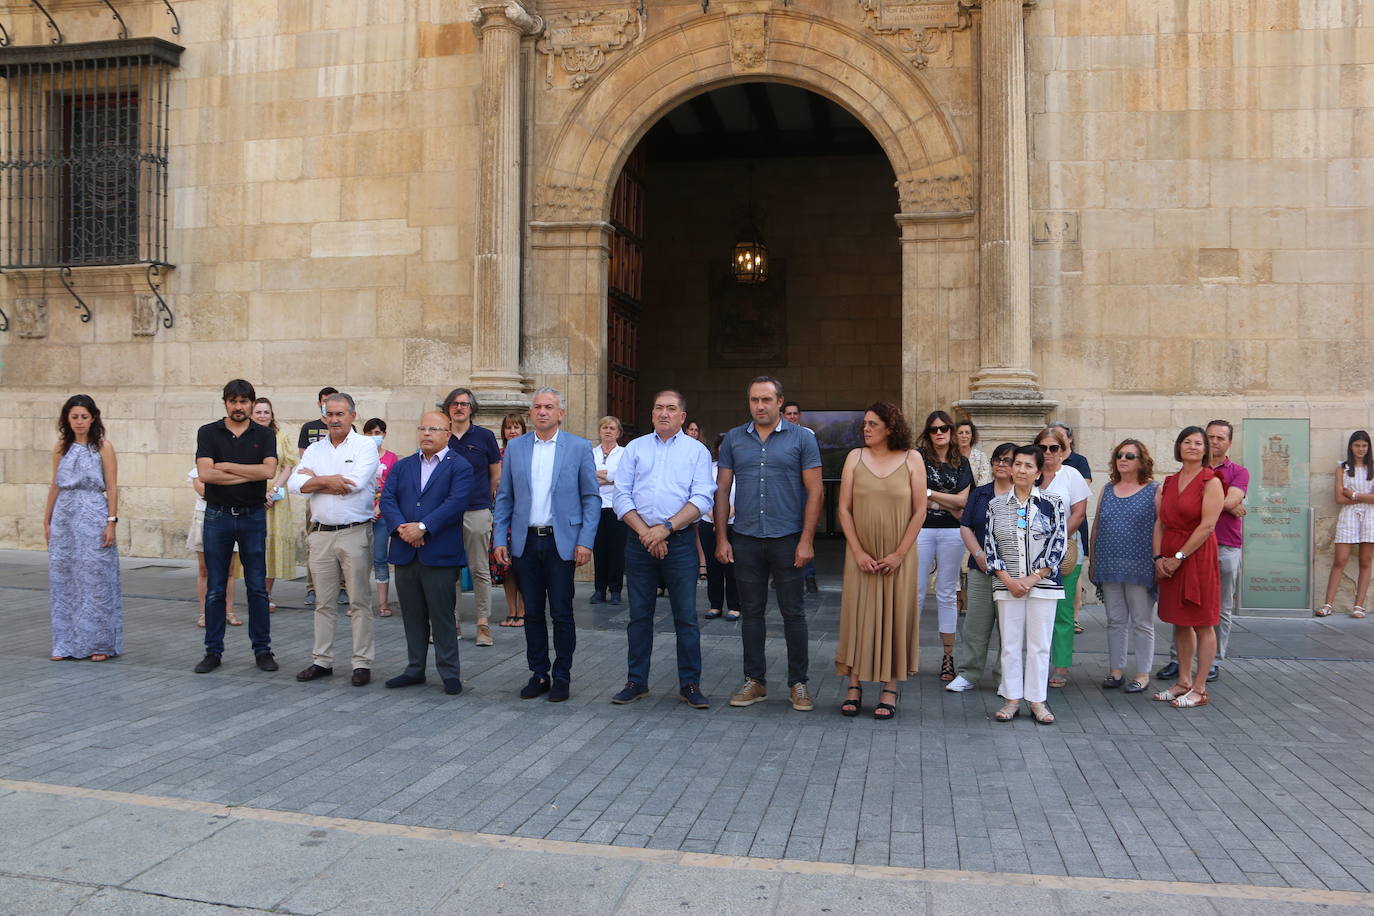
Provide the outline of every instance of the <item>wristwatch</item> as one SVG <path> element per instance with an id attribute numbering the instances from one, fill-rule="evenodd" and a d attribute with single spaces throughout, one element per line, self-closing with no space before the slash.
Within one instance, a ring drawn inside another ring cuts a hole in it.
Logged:
<path id="1" fill-rule="evenodd" d="M 427 533 L 427 527 L 423 521 L 419 521 L 421 522 L 417 522 L 417 525 L 420 530 Z"/>
<path id="2" fill-rule="evenodd" d="M 671 518 L 667 518 L 662 524 L 666 529 L 669 534 L 673 533 L 674 529 L 673 523 Z"/>
<path id="3" fill-rule="evenodd" d="M 933 494 L 933 493 L 932 489 L 928 488 L 926 490 L 926 497 L 929 499 Z"/>
<path id="4" fill-rule="evenodd" d="M 1165 554 L 1157 554 L 1159 555 L 1154 555 L 1153 560 L 1156 561 L 1161 560 L 1165 558 Z"/>
<path id="5" fill-rule="evenodd" d="M 117 523 L 119 520 L 117 516 L 107 516 L 107 523 Z"/>
<path id="6" fill-rule="evenodd" d="M 1174 554 L 1174 558 L 1180 561 L 1184 560 L 1188 557 L 1184 552 L 1179 551 Z"/>

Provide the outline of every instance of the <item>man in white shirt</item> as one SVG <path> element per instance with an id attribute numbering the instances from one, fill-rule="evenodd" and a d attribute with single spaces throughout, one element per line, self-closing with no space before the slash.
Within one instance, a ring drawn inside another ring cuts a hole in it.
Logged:
<path id="1" fill-rule="evenodd" d="M 341 587 L 347 588 L 352 626 L 352 685 L 361 687 L 369 684 L 375 651 L 371 588 L 368 579 L 372 562 L 373 487 L 379 458 L 374 441 L 353 431 L 357 410 L 350 394 L 338 393 L 327 396 L 323 412 L 329 435 L 307 447 L 287 484 L 290 491 L 307 497 L 312 518 L 308 533 L 308 563 L 319 598 L 315 606 L 313 663 L 297 675 L 298 681 L 308 681 L 332 675 L 337 611 L 336 599 Z"/>

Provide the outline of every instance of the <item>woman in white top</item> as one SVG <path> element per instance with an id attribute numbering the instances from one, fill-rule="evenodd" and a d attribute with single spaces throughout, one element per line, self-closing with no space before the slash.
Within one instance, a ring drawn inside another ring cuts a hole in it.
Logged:
<path id="1" fill-rule="evenodd" d="M 1007 702 L 993 716 L 999 722 L 1010 722 L 1019 712 L 1022 697 L 1029 701 L 1032 714 L 1039 724 L 1051 724 L 1056 720 L 1046 704 L 1051 635 L 1056 619 L 1056 604 L 1065 597 L 1060 571 L 1068 538 L 1065 509 L 1060 498 L 1034 485 L 1046 462 L 1039 446 L 1019 446 L 1013 454 L 1011 491 L 994 497 L 988 505 L 984 548 L 988 570 L 996 576 L 993 595 L 997 604 L 1001 644 L 1002 680 L 998 690 Z"/>
<path id="2" fill-rule="evenodd" d="M 624 450 L 617 442 L 624 432 L 621 422 L 615 416 L 604 416 L 598 423 L 598 442 L 592 445 L 592 453 L 602 504 L 600 519 L 593 546 L 594 566 L 594 588 L 590 604 L 620 604 L 624 575 L 625 549 L 627 526 L 618 519 L 613 508 L 614 476 Z"/>
<path id="3" fill-rule="evenodd" d="M 1063 428 L 1047 427 L 1038 433 L 1033 443 L 1044 450 L 1044 467 L 1039 487 L 1041 491 L 1058 496 L 1065 510 L 1069 542 L 1066 549 L 1070 558 L 1076 557 L 1075 565 L 1063 576 L 1064 597 L 1059 601 L 1055 619 L 1051 657 L 1054 670 L 1049 680 L 1049 687 L 1065 687 L 1072 662 L 1075 630 L 1074 595 L 1078 587 L 1082 558 L 1078 553 L 1078 531 L 1086 517 L 1091 491 L 1080 472 L 1062 462 L 1071 449 Z"/>
<path id="4" fill-rule="evenodd" d="M 1324 604 L 1314 612 L 1316 616 L 1329 616 L 1353 548 L 1358 544 L 1358 576 L 1352 618 L 1366 617 L 1365 603 L 1371 579 L 1371 566 L 1374 561 L 1374 468 L 1370 437 L 1367 431 L 1357 430 L 1348 439 L 1346 459 L 1339 463 L 1335 478 L 1335 501 L 1341 508 L 1336 528 L 1334 561 L 1329 575 Z"/>

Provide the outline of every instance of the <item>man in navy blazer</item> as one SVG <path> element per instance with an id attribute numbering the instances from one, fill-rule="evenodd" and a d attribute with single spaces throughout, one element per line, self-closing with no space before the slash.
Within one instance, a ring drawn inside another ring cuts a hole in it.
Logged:
<path id="1" fill-rule="evenodd" d="M 534 392 L 529 414 L 534 431 L 507 443 L 495 506 L 493 527 L 494 557 L 498 563 L 512 562 L 526 608 L 524 631 L 527 643 L 527 661 L 533 676 L 520 692 L 521 699 L 531 699 L 547 692 L 549 702 L 562 702 L 570 696 L 570 671 L 576 640 L 572 603 L 574 568 L 589 562 L 601 510 L 601 500 L 589 440 L 559 430 L 565 412 L 563 396 L 554 388 L 541 388 Z M 544 608 L 548 601 L 556 659 L 550 664 Z"/>
<path id="2" fill-rule="evenodd" d="M 424 683 L 429 641 L 432 633 L 437 668 L 448 695 L 461 694 L 458 641 L 455 620 L 456 588 L 460 569 L 466 562 L 463 541 L 463 512 L 468 503 L 474 476 L 469 462 L 451 453 L 448 447 L 449 429 L 445 415 L 432 411 L 422 415 L 418 429 L 419 451 L 398 461 L 387 478 L 380 500 L 381 517 L 391 535 L 388 561 L 396 567 L 396 585 L 408 650 L 408 665 L 403 673 L 386 681 L 388 689 Z"/>

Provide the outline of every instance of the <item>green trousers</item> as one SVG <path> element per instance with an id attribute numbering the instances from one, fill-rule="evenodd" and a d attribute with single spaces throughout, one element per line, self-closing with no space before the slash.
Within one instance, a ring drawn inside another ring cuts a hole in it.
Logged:
<path id="1" fill-rule="evenodd" d="M 969 681 L 976 684 L 984 673 L 991 634 L 996 631 L 997 625 L 996 607 L 993 598 L 994 577 L 972 568 L 968 573 L 968 579 L 965 591 L 965 613 L 961 622 L 959 639 L 954 658 L 957 674 Z M 1001 668 L 994 659 L 994 673 Z"/>
<path id="2" fill-rule="evenodd" d="M 1082 567 L 1081 563 L 1074 568 L 1073 572 L 1064 578 L 1065 597 L 1057 602 L 1051 649 L 1051 665 L 1056 668 L 1067 668 L 1072 665 L 1074 640 L 1074 600 Z"/>

